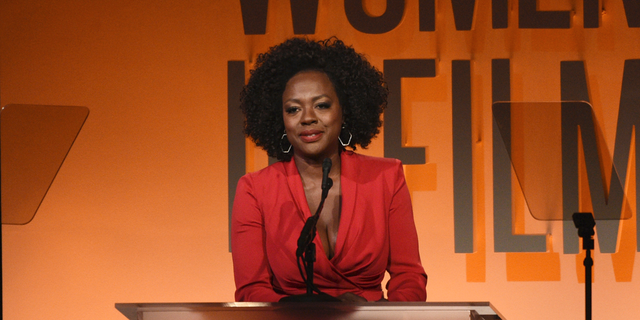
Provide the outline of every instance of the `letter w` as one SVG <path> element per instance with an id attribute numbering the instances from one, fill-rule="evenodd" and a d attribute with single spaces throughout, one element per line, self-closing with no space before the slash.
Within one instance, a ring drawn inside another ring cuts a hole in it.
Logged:
<path id="1" fill-rule="evenodd" d="M 243 23 L 244 31 L 244 35 L 251 35 L 266 34 L 266 30 L 268 6 L 268 0 L 240 0 Z M 294 34 L 314 34 L 315 30 L 318 6 L 318 0 L 290 0 Z"/>

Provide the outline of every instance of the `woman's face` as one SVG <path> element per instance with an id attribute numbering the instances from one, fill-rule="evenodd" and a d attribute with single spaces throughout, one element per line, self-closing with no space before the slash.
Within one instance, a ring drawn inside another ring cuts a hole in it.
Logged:
<path id="1" fill-rule="evenodd" d="M 287 83 L 282 97 L 283 105 L 283 117 L 285 129 L 288 138 L 293 147 L 295 155 L 314 160 L 318 160 L 337 155 L 339 151 L 338 138 L 342 124 L 342 109 L 333 85 L 326 74 L 320 71 L 302 71 L 293 76 Z"/>

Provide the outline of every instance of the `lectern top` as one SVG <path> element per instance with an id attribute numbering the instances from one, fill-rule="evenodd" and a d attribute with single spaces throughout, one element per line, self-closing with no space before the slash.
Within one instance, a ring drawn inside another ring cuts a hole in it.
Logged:
<path id="1" fill-rule="evenodd" d="M 383 303 L 377 302 L 355 303 L 330 302 L 312 303 L 265 303 L 243 302 L 231 302 L 227 303 L 117 303 L 116 308 L 130 320 L 148 320 L 173 319 L 181 320 L 210 319 L 235 319 L 250 320 L 257 319 L 343 319 L 356 320 L 363 319 L 410 319 L 467 320 L 472 319 L 499 320 L 504 319 L 489 302 L 389 302 Z"/>

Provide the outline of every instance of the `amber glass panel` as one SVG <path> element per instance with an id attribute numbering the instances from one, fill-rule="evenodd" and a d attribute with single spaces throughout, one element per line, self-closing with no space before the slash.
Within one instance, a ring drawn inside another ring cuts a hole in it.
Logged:
<path id="1" fill-rule="evenodd" d="M 612 154 L 604 142 L 601 128 L 589 104 L 585 102 L 578 102 L 498 102 L 493 104 L 493 116 L 503 143 L 493 148 L 506 148 L 511 161 L 512 170 L 522 191 L 528 208 L 533 217 L 539 220 L 570 220 L 573 212 L 592 212 L 597 220 L 616 220 L 630 218 L 631 212 L 626 194 L 617 170 L 612 160 Z"/>
<path id="2" fill-rule="evenodd" d="M 23 105 L 6 105 L 0 113 L 1 165 L 1 216 L 3 224 L 27 224 L 34 218 L 35 214 L 85 121 L 89 113 L 89 109 L 85 107 L 69 106 Z"/>

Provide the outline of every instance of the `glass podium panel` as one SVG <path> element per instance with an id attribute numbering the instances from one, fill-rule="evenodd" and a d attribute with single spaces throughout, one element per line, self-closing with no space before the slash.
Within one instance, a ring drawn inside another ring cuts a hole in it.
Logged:
<path id="1" fill-rule="evenodd" d="M 590 105 L 586 101 L 570 102 L 496 102 L 493 106 L 493 117 L 502 141 L 502 145 L 494 145 L 494 148 L 504 148 L 509 156 L 513 172 L 524 196 L 527 207 L 534 218 L 540 220 L 572 220 L 572 213 L 585 211 L 584 201 L 580 201 L 581 197 L 590 196 L 592 212 L 596 220 L 617 220 L 630 218 L 632 213 L 620 178 L 612 159 L 612 154 L 606 146 L 602 132 Z"/>
<path id="2" fill-rule="evenodd" d="M 23 105 L 7 105 L 0 111 L 0 116 L 1 210 L 2 224 L 15 224 L 20 225 L 29 223 L 34 216 L 85 121 L 89 113 L 89 109 L 85 107 L 67 106 Z"/>

